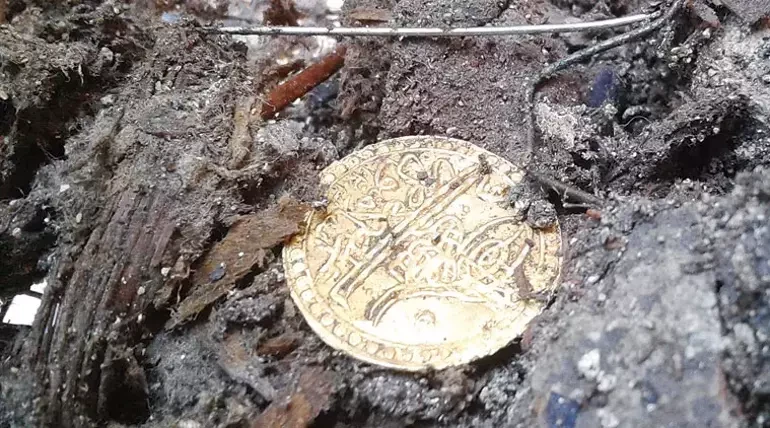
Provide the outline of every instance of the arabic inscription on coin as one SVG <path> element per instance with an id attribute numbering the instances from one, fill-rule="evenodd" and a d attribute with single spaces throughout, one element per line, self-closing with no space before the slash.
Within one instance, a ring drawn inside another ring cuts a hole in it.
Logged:
<path id="1" fill-rule="evenodd" d="M 310 326 L 326 343 L 359 359 L 379 365 L 403 370 L 438 369 L 466 363 L 496 352 L 520 335 L 545 304 L 532 296 L 548 294 L 557 286 L 561 265 L 561 236 L 558 223 L 547 229 L 533 229 L 514 214 L 509 198 L 510 190 L 521 183 L 524 174 L 510 162 L 465 141 L 441 137 L 414 136 L 391 139 L 365 148 L 327 167 L 320 177 L 329 205 L 310 214 L 305 230 L 284 247 L 284 266 L 292 297 Z"/>

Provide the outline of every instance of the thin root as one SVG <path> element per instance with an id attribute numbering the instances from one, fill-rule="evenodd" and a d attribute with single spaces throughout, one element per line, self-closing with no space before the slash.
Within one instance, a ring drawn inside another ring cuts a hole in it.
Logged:
<path id="1" fill-rule="evenodd" d="M 526 172 L 529 177 L 534 181 L 553 190 L 560 195 L 566 201 L 574 201 L 579 203 L 584 206 L 594 206 L 599 207 L 603 205 L 603 200 L 593 195 L 557 180 L 547 175 L 527 169 Z"/>
<path id="2" fill-rule="evenodd" d="M 598 54 L 646 36 L 662 27 L 674 17 L 684 4 L 686 0 L 675 0 L 669 8 L 661 17 L 641 27 L 611 38 L 576 52 L 543 69 L 535 78 L 528 88 L 525 101 L 529 112 L 527 127 L 527 157 L 532 160 L 537 139 L 534 106 L 536 93 L 545 83 L 561 71 L 593 57 Z"/>
<path id="3" fill-rule="evenodd" d="M 537 140 L 537 133 L 535 111 L 534 105 L 537 91 L 549 80 L 561 71 L 591 58 L 598 54 L 646 36 L 662 27 L 671 20 L 683 7 L 685 0 L 674 0 L 670 7 L 658 18 L 646 25 L 611 38 L 592 46 L 576 52 L 541 70 L 530 85 L 527 92 L 525 100 L 528 111 L 527 118 L 527 132 L 524 165 L 528 165 L 524 169 L 530 177 L 573 200 L 598 207 L 602 204 L 602 200 L 588 193 L 570 186 L 540 173 L 535 172 L 529 167 L 534 159 Z"/>

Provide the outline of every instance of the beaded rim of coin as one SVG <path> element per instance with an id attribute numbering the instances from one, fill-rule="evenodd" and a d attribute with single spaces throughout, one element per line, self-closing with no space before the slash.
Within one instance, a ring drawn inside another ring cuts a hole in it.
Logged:
<path id="1" fill-rule="evenodd" d="M 321 172 L 321 187 L 326 189 L 327 207 L 309 214 L 303 231 L 284 246 L 283 255 L 286 278 L 293 299 L 311 328 L 329 345 L 366 362 L 402 370 L 438 369 L 464 364 L 496 352 L 522 334 L 529 322 L 544 309 L 544 302 L 531 296 L 548 294 L 558 286 L 562 262 L 562 238 L 558 221 L 548 229 L 533 229 L 514 215 L 507 195 L 524 179 L 521 170 L 502 158 L 468 142 L 445 137 L 411 136 L 382 141 L 337 161 Z"/>

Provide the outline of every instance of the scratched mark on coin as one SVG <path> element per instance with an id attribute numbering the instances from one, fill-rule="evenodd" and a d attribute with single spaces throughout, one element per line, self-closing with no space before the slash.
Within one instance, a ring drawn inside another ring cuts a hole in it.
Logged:
<path id="1" fill-rule="evenodd" d="M 509 191 L 521 182 L 524 174 L 509 162 L 468 142 L 450 138 L 417 136 L 392 139 L 369 146 L 327 167 L 321 174 L 321 185 L 326 189 L 327 207 L 310 214 L 305 230 L 284 247 L 283 257 L 287 280 L 293 299 L 311 327 L 326 343 L 366 362 L 404 370 L 437 369 L 469 362 L 497 351 L 521 334 L 532 319 L 543 309 L 543 301 L 532 297 L 550 293 L 558 284 L 561 265 L 561 236 L 558 224 L 546 230 L 534 229 L 518 219 L 510 207 Z"/>

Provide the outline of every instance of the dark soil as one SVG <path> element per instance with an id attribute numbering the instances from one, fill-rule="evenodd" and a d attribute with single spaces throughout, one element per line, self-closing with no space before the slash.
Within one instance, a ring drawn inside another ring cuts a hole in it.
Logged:
<path id="1" fill-rule="evenodd" d="M 0 44 L 0 303 L 44 277 L 49 285 L 32 329 L 0 325 L 0 427 L 55 426 L 259 427 L 544 426 L 551 427 L 770 426 L 770 76 L 770 28 L 734 2 L 697 2 L 655 35 L 611 51 L 559 75 L 539 92 L 535 109 L 539 134 L 533 169 L 607 201 L 590 215 L 537 186 L 522 190 L 533 217 L 558 215 L 568 244 L 563 285 L 553 302 L 522 337 L 495 355 L 460 368 L 407 375 L 361 363 L 325 345 L 307 326 L 286 290 L 278 243 L 293 227 L 286 207 L 317 202 L 316 171 L 362 146 L 389 137 L 423 134 L 463 138 L 519 164 L 526 156 L 526 90 L 538 69 L 572 52 L 614 35 L 613 31 L 552 36 L 447 39 L 347 40 L 346 64 L 339 74 L 272 121 L 258 119 L 258 100 L 281 79 L 273 60 L 297 46 L 297 40 L 272 39 L 252 50 L 229 37 L 199 32 L 199 24 L 221 13 L 227 2 L 158 2 L 9 0 Z M 536 0 L 527 2 L 347 0 L 341 19 L 352 9 L 385 9 L 399 25 L 495 25 L 603 18 L 638 12 L 649 5 L 641 1 Z M 179 3 L 198 15 L 164 23 L 159 9 Z M 275 233 L 257 242 L 235 235 L 245 221 Z M 299 11 L 322 23 L 318 10 L 297 1 Z M 231 242 L 251 247 L 245 260 Z"/>

